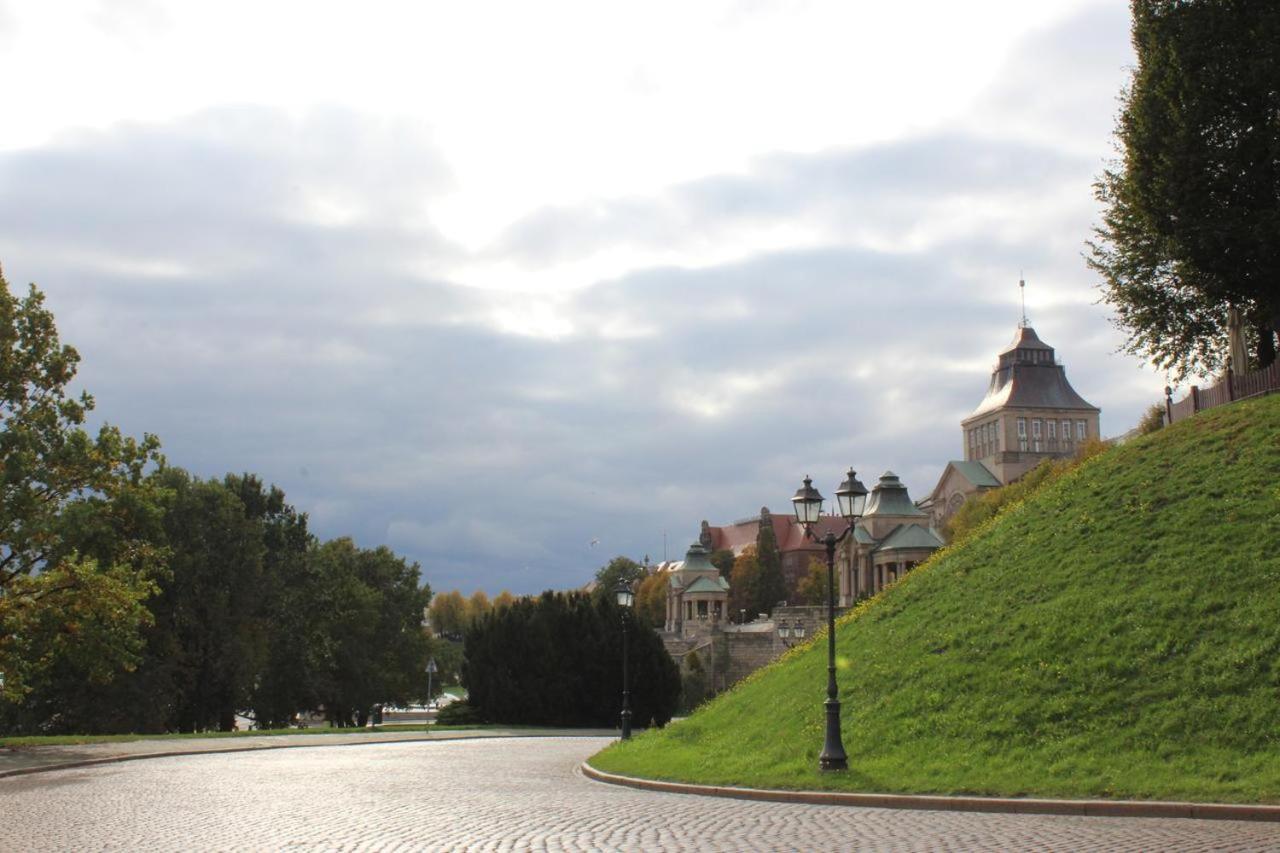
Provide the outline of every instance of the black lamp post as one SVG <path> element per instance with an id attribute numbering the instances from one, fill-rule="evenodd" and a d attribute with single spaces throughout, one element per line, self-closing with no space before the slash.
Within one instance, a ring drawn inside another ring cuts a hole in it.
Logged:
<path id="1" fill-rule="evenodd" d="M 631 738 L 631 713 L 629 698 L 628 645 L 627 627 L 628 615 L 634 600 L 634 595 L 629 584 L 622 581 L 616 591 L 616 599 L 618 604 L 622 609 L 622 665 L 623 683 L 621 721 L 621 739 L 626 740 Z"/>
<path id="2" fill-rule="evenodd" d="M 835 603 L 834 559 L 837 545 L 852 533 L 857 519 L 862 515 L 868 490 L 857 480 L 854 470 L 850 468 L 845 479 L 836 491 L 840 513 L 846 522 L 846 528 L 838 537 L 830 529 L 821 539 L 813 533 L 812 526 L 819 520 L 824 499 L 812 485 L 810 477 L 804 478 L 803 484 L 792 499 L 797 520 L 803 527 L 808 538 L 825 546 L 828 571 L 828 681 L 826 707 L 826 730 L 824 747 L 819 759 L 819 767 L 822 772 L 847 770 L 847 756 L 841 740 L 840 709 L 836 676 L 834 611 Z"/>

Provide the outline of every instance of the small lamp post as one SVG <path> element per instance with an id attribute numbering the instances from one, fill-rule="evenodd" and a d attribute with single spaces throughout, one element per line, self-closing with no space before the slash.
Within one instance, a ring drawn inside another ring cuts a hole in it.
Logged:
<path id="1" fill-rule="evenodd" d="M 427 706 L 430 707 L 433 702 L 433 677 L 438 671 L 438 666 L 433 656 L 429 660 L 426 666 L 426 672 L 428 676 L 428 683 Z"/>
<path id="2" fill-rule="evenodd" d="M 634 595 L 629 584 L 623 580 L 616 591 L 616 602 L 622 610 L 622 665 L 623 683 L 621 721 L 621 739 L 626 740 L 631 738 L 631 712 L 629 698 L 628 645 L 627 627 L 628 615 L 634 601 Z"/>
<path id="3" fill-rule="evenodd" d="M 799 619 L 795 620 L 792 632 L 793 636 L 798 640 L 804 639 L 806 633 L 806 629 L 801 621 Z"/>
<path id="4" fill-rule="evenodd" d="M 785 641 L 791 636 L 791 630 L 788 624 L 784 620 L 778 624 L 778 631 L 779 637 Z"/>
<path id="5" fill-rule="evenodd" d="M 824 772 L 847 770 L 847 756 L 841 740 L 840 707 L 836 675 L 834 610 L 835 604 L 834 558 L 837 545 L 852 533 L 857 520 L 862 514 L 868 490 L 857 480 L 854 470 L 850 468 L 845 479 L 836 491 L 840 514 L 846 522 L 846 529 L 837 537 L 831 529 L 820 539 L 811 529 L 819 520 L 824 499 L 812 485 L 811 479 L 805 476 L 802 486 L 792 499 L 797 521 L 802 525 L 808 538 L 825 546 L 828 571 L 828 674 L 827 699 L 824 704 L 826 715 L 826 727 L 824 747 L 819 759 L 819 769 Z"/>

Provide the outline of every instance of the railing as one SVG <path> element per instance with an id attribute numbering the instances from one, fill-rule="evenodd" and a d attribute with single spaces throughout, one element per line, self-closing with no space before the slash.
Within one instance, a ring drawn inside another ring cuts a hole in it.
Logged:
<path id="1" fill-rule="evenodd" d="M 1175 403 L 1172 398 L 1172 387 L 1165 386 L 1166 397 L 1165 420 L 1166 425 L 1183 419 L 1201 411 L 1239 400 L 1280 391 L 1280 361 L 1275 362 L 1266 369 L 1238 374 L 1233 371 L 1230 358 L 1228 358 L 1226 371 L 1223 381 L 1203 389 L 1193 385 L 1187 397 Z"/>

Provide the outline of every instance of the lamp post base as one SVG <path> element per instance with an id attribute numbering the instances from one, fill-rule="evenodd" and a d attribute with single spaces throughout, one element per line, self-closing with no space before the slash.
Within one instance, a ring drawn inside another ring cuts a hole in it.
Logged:
<path id="1" fill-rule="evenodd" d="M 823 750 L 819 758 L 819 771 L 824 772 L 833 772 L 844 771 L 848 769 L 847 755 L 842 743 L 840 727 L 840 704 L 838 700 L 830 699 L 825 702 L 826 714 L 826 736 Z"/>

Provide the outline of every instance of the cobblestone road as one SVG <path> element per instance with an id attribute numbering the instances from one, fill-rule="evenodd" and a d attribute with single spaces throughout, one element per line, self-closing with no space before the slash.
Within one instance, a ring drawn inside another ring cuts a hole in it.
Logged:
<path id="1" fill-rule="evenodd" d="M 523 738 L 332 747 L 166 758 L 0 779 L 0 850 L 265 850 L 288 849 L 394 850 L 928 850 L 957 851 L 1018 850 L 1280 850 L 1280 823 L 944 813 L 751 802 L 632 790 L 590 781 L 576 770 L 581 761 L 608 742 L 597 738 Z"/>

